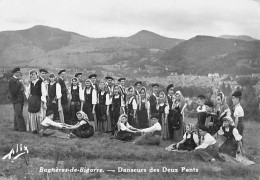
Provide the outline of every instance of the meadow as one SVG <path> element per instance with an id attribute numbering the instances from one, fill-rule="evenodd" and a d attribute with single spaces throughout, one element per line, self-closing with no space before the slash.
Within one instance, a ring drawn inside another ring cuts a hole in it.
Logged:
<path id="1" fill-rule="evenodd" d="M 192 153 L 169 152 L 163 149 L 174 142 L 170 141 L 164 141 L 158 146 L 138 146 L 129 142 L 122 142 L 115 139 L 110 139 L 108 134 L 100 133 L 96 133 L 93 137 L 86 139 L 63 139 L 40 137 L 37 135 L 26 132 L 19 132 L 13 131 L 13 110 L 11 105 L 0 105 L 0 179 L 17 180 L 23 179 L 48 180 L 56 179 L 63 180 L 104 179 L 153 179 L 157 180 L 161 179 L 165 180 L 170 179 L 203 179 L 207 180 L 214 179 L 259 179 L 260 175 L 260 124 L 252 121 L 246 122 L 246 126 L 244 134 L 244 140 L 245 150 L 249 159 L 257 163 L 252 166 L 241 166 L 241 165 L 218 161 L 214 163 L 207 163 L 203 162 Z M 2 159 L 3 156 L 9 153 L 13 147 L 15 150 L 17 144 L 21 144 L 28 147 L 29 153 L 22 156 L 16 160 Z M 40 172 L 44 169 L 57 168 L 55 167 L 66 169 L 81 169 L 85 172 Z M 143 172 L 119 172 L 123 169 L 136 169 Z M 187 119 L 184 121 L 195 122 L 195 119 Z M 26 107 L 24 109 L 24 117 L 27 118 Z"/>

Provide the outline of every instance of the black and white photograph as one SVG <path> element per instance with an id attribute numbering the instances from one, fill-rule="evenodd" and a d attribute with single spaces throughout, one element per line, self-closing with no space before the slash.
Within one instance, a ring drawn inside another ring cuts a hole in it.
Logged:
<path id="1" fill-rule="evenodd" d="M 118 180 L 260 180 L 260 0 L 99 0 L 0 0 L 0 180 L 85 180 L 89 179 Z"/>

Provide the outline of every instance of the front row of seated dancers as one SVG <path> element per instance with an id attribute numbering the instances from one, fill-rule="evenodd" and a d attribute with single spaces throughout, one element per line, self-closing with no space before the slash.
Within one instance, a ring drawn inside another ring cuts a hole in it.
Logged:
<path id="1" fill-rule="evenodd" d="M 233 118 L 227 116 L 223 118 L 223 124 L 215 135 L 211 135 L 210 130 L 206 125 L 199 125 L 198 130 L 194 128 L 193 124 L 186 124 L 186 131 L 183 136 L 183 138 L 180 142 L 172 144 L 165 149 L 171 151 L 181 150 L 188 151 L 194 151 L 194 154 L 206 162 L 213 162 L 217 159 L 226 161 L 239 162 L 243 163 L 245 165 L 250 165 L 255 163 L 245 158 L 245 152 L 243 148 L 242 137 L 234 126 Z M 46 118 L 41 122 L 42 127 L 39 133 L 42 136 L 51 136 L 61 138 L 66 138 L 68 139 L 77 137 L 82 138 L 87 138 L 94 135 L 94 126 L 93 122 L 89 121 L 87 114 L 82 111 L 77 112 L 76 114 L 78 121 L 75 125 L 70 125 L 53 121 L 53 111 L 48 111 L 46 114 Z M 149 145 L 160 145 L 162 138 L 162 128 L 157 115 L 152 116 L 151 119 L 152 126 L 144 129 L 138 129 L 130 125 L 129 125 L 126 114 L 121 114 L 115 128 L 116 129 L 115 138 L 122 141 L 132 141 L 133 144 L 140 145 L 146 144 Z M 220 145 L 217 140 L 213 137 L 221 136 L 226 139 Z M 58 130 L 55 128 L 70 130 L 66 133 Z M 239 154 L 240 159 L 236 159 Z M 135 136 L 140 136 L 136 138 Z"/>

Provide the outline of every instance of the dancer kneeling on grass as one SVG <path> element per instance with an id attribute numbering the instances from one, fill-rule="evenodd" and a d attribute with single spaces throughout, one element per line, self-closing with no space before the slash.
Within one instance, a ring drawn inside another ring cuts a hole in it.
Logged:
<path id="1" fill-rule="evenodd" d="M 199 156 L 206 162 L 210 161 L 213 162 L 217 160 L 214 158 L 220 158 L 218 154 L 218 146 L 215 139 L 209 134 L 209 130 L 210 131 L 208 127 L 201 125 L 203 126 L 199 126 L 199 131 L 200 135 L 202 138 L 202 144 L 196 147 L 195 150 L 195 155 Z"/>
<path id="2" fill-rule="evenodd" d="M 49 136 L 61 138 L 68 138 L 68 134 L 67 134 L 56 129 L 55 128 L 63 129 L 66 128 L 67 124 L 59 123 L 53 121 L 54 113 L 51 109 L 50 111 L 47 111 L 45 119 L 42 121 L 41 126 L 41 130 L 39 132 L 40 136 Z"/>
<path id="3" fill-rule="evenodd" d="M 191 151 L 195 149 L 199 143 L 198 135 L 194 132 L 194 125 L 190 123 L 186 125 L 186 131 L 184 135 L 183 136 L 183 140 L 182 140 L 176 144 L 175 143 L 167 147 L 166 150 L 170 151 L 177 150 L 184 150 Z"/>
<path id="4" fill-rule="evenodd" d="M 78 137 L 82 138 L 86 138 L 90 137 L 94 135 L 94 123 L 89 121 L 87 114 L 82 111 L 80 111 L 76 113 L 77 119 L 78 119 L 78 123 L 74 125 L 70 125 L 66 126 L 66 129 L 71 129 L 74 130 L 70 133 L 68 138 Z"/>
<path id="5" fill-rule="evenodd" d="M 143 134 L 134 142 L 134 143 L 138 145 L 146 144 L 151 145 L 160 145 L 161 137 L 161 132 L 162 128 L 159 122 L 158 123 L 159 118 L 158 115 L 154 115 L 151 117 L 151 121 L 153 125 L 150 127 L 145 129 L 139 130 L 137 130 Z"/>
<path id="6" fill-rule="evenodd" d="M 118 139 L 124 141 L 130 141 L 134 139 L 134 134 L 136 133 L 138 129 L 135 128 L 130 125 L 129 124 L 127 121 L 127 116 L 126 114 L 122 114 L 119 118 L 117 125 L 118 129 L 118 131 L 116 137 Z"/>

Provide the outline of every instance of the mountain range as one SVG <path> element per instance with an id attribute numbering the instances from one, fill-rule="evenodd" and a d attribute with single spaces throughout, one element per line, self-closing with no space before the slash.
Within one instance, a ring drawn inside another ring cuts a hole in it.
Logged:
<path id="1" fill-rule="evenodd" d="M 149 31 L 145 30 L 140 31 L 132 36 L 126 37 L 91 38 L 73 32 L 63 31 L 61 29 L 38 25 L 28 29 L 13 31 L 6 31 L 0 32 L 0 56 L 1 66 L 8 67 L 20 66 L 23 67 L 29 67 L 33 66 L 51 68 L 90 69 L 95 66 L 102 66 L 103 70 L 108 71 L 117 71 L 121 73 L 126 73 L 132 72 L 141 75 L 165 75 L 171 72 L 201 74 L 206 74 L 210 72 L 242 74 L 254 73 L 258 73 L 260 68 L 260 41 L 248 36 L 238 36 L 226 35 L 218 37 L 204 36 L 197 36 L 187 40 L 165 37 Z M 122 66 L 126 71 L 122 72 Z M 115 65 L 120 65 L 116 69 Z"/>

